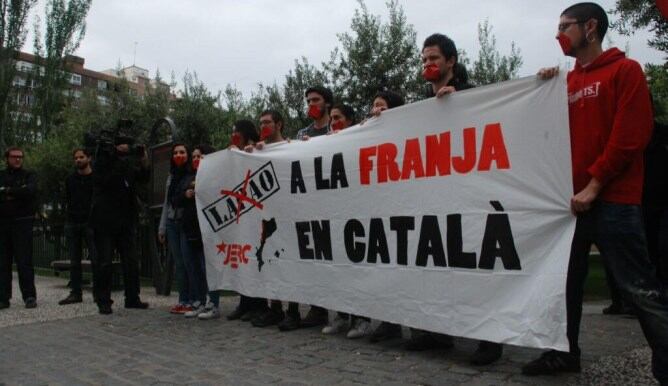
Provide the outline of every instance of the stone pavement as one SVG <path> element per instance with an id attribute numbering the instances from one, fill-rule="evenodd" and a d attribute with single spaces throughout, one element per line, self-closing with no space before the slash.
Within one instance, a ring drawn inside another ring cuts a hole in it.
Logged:
<path id="1" fill-rule="evenodd" d="M 126 310 L 122 308 L 122 292 L 115 293 L 114 315 L 107 316 L 98 315 L 89 291 L 84 294 L 84 304 L 58 306 L 57 301 L 68 294 L 64 279 L 38 277 L 38 309 L 26 310 L 16 296 L 11 308 L 0 311 L 0 385 L 165 385 L 178 384 L 201 385 L 249 385 L 268 384 L 291 385 L 329 384 L 438 385 L 486 385 L 655 384 L 649 373 L 648 348 L 635 319 L 600 315 L 603 304 L 586 304 L 581 341 L 583 352 L 583 374 L 531 378 L 520 375 L 520 365 L 538 356 L 539 350 L 506 346 L 503 359 L 488 367 L 473 367 L 466 361 L 477 345 L 471 340 L 457 339 L 454 349 L 417 353 L 404 351 L 399 340 L 374 345 L 365 340 L 349 340 L 342 336 L 323 336 L 316 328 L 283 333 L 274 328 L 258 329 L 240 321 L 229 322 L 224 319 L 209 321 L 190 320 L 168 313 L 168 308 L 177 298 L 154 296 L 152 288 L 144 288 L 142 298 L 151 303 L 151 310 Z M 221 299 L 224 314 L 230 312 L 236 304 L 236 296 Z M 619 363 L 622 359 L 629 363 L 626 370 L 619 372 Z"/>

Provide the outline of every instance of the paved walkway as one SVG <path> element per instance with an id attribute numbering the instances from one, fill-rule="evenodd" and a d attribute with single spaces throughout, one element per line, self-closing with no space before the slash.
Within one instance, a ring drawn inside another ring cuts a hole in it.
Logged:
<path id="1" fill-rule="evenodd" d="M 538 350 L 506 346 L 503 358 L 494 365 L 480 368 L 469 365 L 466 358 L 475 348 L 475 342 L 458 338 L 454 349 L 412 354 L 402 349 L 400 341 L 372 344 L 364 340 L 349 340 L 342 336 L 324 336 L 314 328 L 282 333 L 275 328 L 257 329 L 242 322 L 189 320 L 166 312 L 176 297 L 156 297 L 151 288 L 144 288 L 142 298 L 152 303 L 149 311 L 122 309 L 122 292 L 115 293 L 116 305 L 112 316 L 98 315 L 89 291 L 84 294 L 85 303 L 59 307 L 56 302 L 68 294 L 64 279 L 38 277 L 38 309 L 28 310 L 15 301 L 11 308 L 0 311 L 0 385 L 77 385 L 92 384 L 115 385 L 254 385 L 271 383 L 285 385 L 335 384 L 432 385 L 482 385 L 655 384 L 650 376 L 648 349 L 635 319 L 601 316 L 602 304 L 588 304 L 585 308 L 582 337 L 584 373 L 567 376 L 529 378 L 520 374 L 520 366 L 540 354 Z M 234 297 L 222 299 L 223 313 L 229 313 L 237 302 Z M 620 360 L 630 364 L 619 367 Z"/>

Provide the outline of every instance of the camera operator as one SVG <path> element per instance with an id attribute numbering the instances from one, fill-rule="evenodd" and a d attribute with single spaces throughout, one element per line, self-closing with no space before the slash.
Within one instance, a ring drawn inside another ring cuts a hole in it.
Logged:
<path id="1" fill-rule="evenodd" d="M 33 249 L 33 223 L 36 210 L 35 198 L 36 194 L 36 180 L 33 173 L 24 169 L 23 164 L 24 153 L 20 148 L 10 147 L 5 151 L 6 170 L 0 171 L 0 309 L 9 308 L 12 291 L 12 263 L 14 259 L 17 267 L 20 288 L 26 308 L 36 308 L 36 290 L 34 282 L 34 271 L 32 259 Z"/>
<path id="2" fill-rule="evenodd" d="M 93 230 L 97 260 L 94 264 L 94 294 L 100 314 L 111 314 L 112 261 L 114 249 L 119 253 L 122 265 L 125 290 L 125 308 L 147 309 L 149 304 L 140 300 L 139 265 L 136 246 L 136 233 L 138 217 L 138 208 L 137 185 L 148 181 L 150 171 L 145 147 L 138 145 L 133 147 L 134 141 L 130 136 L 117 135 L 112 142 L 104 138 L 98 139 L 97 149 L 94 164 L 93 194 L 90 223 Z"/>

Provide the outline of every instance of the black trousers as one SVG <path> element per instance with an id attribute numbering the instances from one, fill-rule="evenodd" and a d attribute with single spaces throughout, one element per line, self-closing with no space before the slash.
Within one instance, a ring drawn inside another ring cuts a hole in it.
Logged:
<path id="1" fill-rule="evenodd" d="M 140 291 L 139 272 L 139 263 L 136 245 L 136 225 L 133 221 L 129 221 L 120 226 L 94 226 L 93 233 L 96 253 L 94 257 L 93 268 L 93 287 L 94 297 L 98 304 L 110 304 L 112 283 L 113 268 L 112 263 L 115 250 L 120 256 L 122 267 L 126 302 L 132 302 L 138 300 Z"/>
<path id="2" fill-rule="evenodd" d="M 69 222 L 65 224 L 65 232 L 70 263 L 70 279 L 71 293 L 81 295 L 82 291 L 81 285 L 82 281 L 82 267 L 81 263 L 83 254 L 83 243 L 85 242 L 88 252 L 89 257 L 94 265 L 95 257 L 95 249 L 92 230 L 89 227 L 87 223 L 73 222 Z"/>
<path id="3" fill-rule="evenodd" d="M 34 217 L 27 217 L 12 219 L 4 219 L 0 220 L 0 300 L 8 302 L 12 295 L 12 265 L 14 261 L 17 266 L 20 290 L 24 301 L 29 298 L 36 298 L 36 290 L 34 280 L 33 253 L 33 225 Z"/>

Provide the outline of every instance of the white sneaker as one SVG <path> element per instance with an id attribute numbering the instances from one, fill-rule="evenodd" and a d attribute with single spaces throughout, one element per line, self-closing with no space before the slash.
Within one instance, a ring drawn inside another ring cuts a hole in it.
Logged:
<path id="1" fill-rule="evenodd" d="M 192 318 L 196 317 L 200 314 L 205 311 L 205 307 L 202 303 L 198 302 L 197 302 L 192 305 L 192 310 L 185 313 L 184 316 L 187 318 Z"/>
<path id="2" fill-rule="evenodd" d="M 201 320 L 207 320 L 216 319 L 220 318 L 220 313 L 219 309 L 211 304 L 210 308 L 208 303 L 207 308 L 196 317 Z"/>
<path id="3" fill-rule="evenodd" d="M 322 331 L 323 334 L 331 335 L 339 333 L 344 331 L 348 328 L 349 324 L 347 318 L 343 318 L 337 314 L 333 321 L 323 328 Z"/>
<path id="4" fill-rule="evenodd" d="M 347 338 L 352 339 L 356 339 L 364 337 L 371 333 L 371 324 L 369 321 L 362 319 L 356 319 L 354 323 L 353 328 L 350 329 L 347 334 Z"/>

